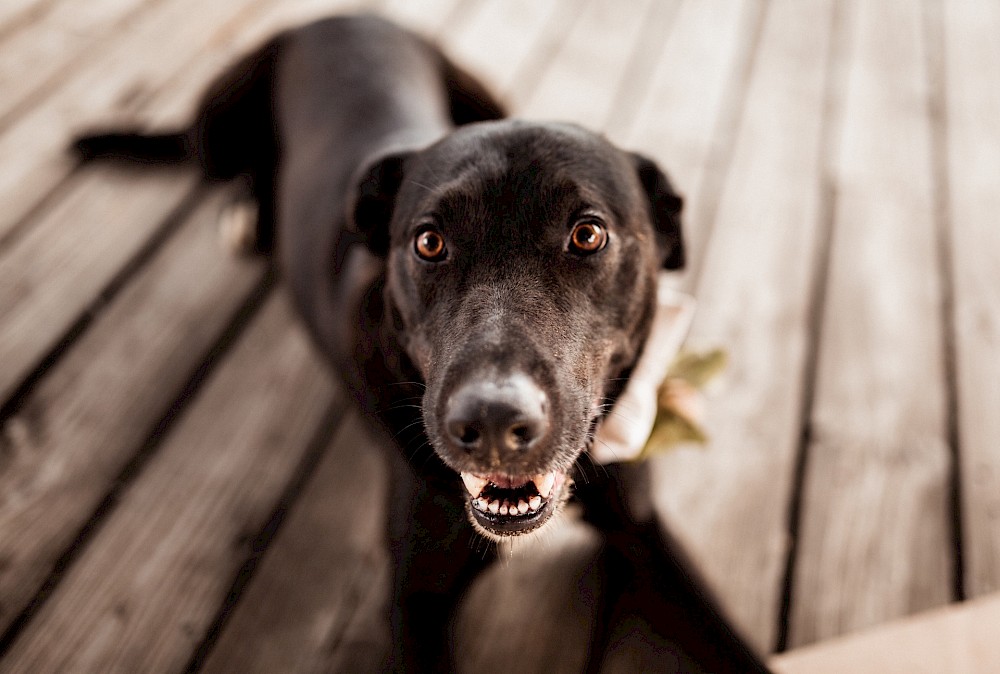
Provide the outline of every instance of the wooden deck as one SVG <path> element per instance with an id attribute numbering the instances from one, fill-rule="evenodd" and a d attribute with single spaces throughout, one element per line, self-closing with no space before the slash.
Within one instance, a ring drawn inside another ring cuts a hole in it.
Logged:
<path id="1" fill-rule="evenodd" d="M 0 13 L 0 672 L 274 672 L 371 670 L 388 638 L 382 617 L 388 561 L 380 546 L 384 466 L 340 392 L 330 383 L 263 261 L 231 259 L 218 246 L 215 221 L 225 190 L 203 186 L 190 171 L 79 166 L 64 150 L 75 129 L 127 121 L 163 125 L 185 120 L 207 79 L 278 27 L 336 11 L 371 8 L 438 39 L 450 54 L 489 81 L 522 117 L 573 119 L 660 160 L 685 193 L 692 265 L 677 281 L 701 301 L 690 343 L 729 348 L 733 363 L 709 399 L 710 446 L 676 451 L 657 462 L 659 505 L 745 634 L 764 652 L 791 649 L 1000 589 L 1000 181 L 1000 4 L 962 0 L 588 0 L 4 0 Z M 538 550 L 519 548 L 472 591 L 457 629 L 458 650 L 468 670 L 578 671 L 585 655 L 595 536 L 578 525 L 556 533 Z M 650 645 L 638 634 L 611 662 L 614 671 L 656 670 Z"/>

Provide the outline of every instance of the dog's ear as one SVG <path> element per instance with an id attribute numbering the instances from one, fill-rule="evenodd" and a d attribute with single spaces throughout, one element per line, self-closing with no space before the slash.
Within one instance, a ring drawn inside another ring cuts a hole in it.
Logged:
<path id="1" fill-rule="evenodd" d="M 371 253 L 383 258 L 388 252 L 390 240 L 389 228 L 398 192 L 402 184 L 406 160 L 411 153 L 405 152 L 381 157 L 361 171 L 356 182 L 357 186 L 349 215 L 350 226 L 363 237 Z"/>
<path id="2" fill-rule="evenodd" d="M 685 264 L 685 253 L 680 216 L 683 205 L 683 198 L 676 193 L 669 179 L 653 160 L 634 152 L 632 158 L 641 184 L 649 201 L 650 211 L 663 257 L 663 268 L 674 270 L 683 268 Z"/>

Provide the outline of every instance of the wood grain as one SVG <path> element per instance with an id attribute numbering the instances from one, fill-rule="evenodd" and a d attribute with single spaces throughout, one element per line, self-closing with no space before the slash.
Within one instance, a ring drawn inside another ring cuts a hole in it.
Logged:
<path id="1" fill-rule="evenodd" d="M 378 13 L 432 40 L 436 40 L 446 28 L 455 35 L 461 34 L 465 26 L 463 19 L 477 12 L 483 4 L 482 0 L 429 0 L 425 2 L 415 3 L 408 0 L 382 0 L 377 7 Z"/>
<path id="2" fill-rule="evenodd" d="M 193 0 L 169 0 L 144 13 L 129 32 L 110 49 L 81 69 L 55 93 L 19 119 L 0 136 L 0 203 L 5 204 L 0 219 L 0 240 L 24 218 L 69 172 L 76 163 L 65 150 L 74 132 L 100 118 L 112 124 L 112 110 L 124 111 L 148 95 L 150 88 L 188 60 L 218 31 L 218 26 L 240 12 L 249 0 L 206 4 Z M 199 21 L 187 20 L 192 15 L 198 15 Z"/>
<path id="3" fill-rule="evenodd" d="M 51 10 L 52 6 L 56 4 L 56 0 L 9 0 L 0 5 L 0 40 L 4 40 L 21 29 L 32 24 L 41 19 Z"/>
<path id="4" fill-rule="evenodd" d="M 286 522 L 202 670 L 206 672 L 304 672 L 331 671 L 332 661 L 342 656 L 341 644 L 354 649 L 353 662 L 364 656 L 359 645 L 344 636 L 374 586 L 385 582 L 389 562 L 385 539 L 386 475 L 380 439 L 373 436 L 356 412 L 345 420 L 299 500 L 288 514 Z M 388 628 L 387 613 L 380 606 L 368 612 Z M 362 642 L 377 664 L 382 651 L 367 642 Z"/>
<path id="5" fill-rule="evenodd" d="M 5 93 L 0 99 L 0 128 L 6 126 L 18 111 L 24 111 L 41 97 L 56 90 L 58 83 L 88 60 L 115 42 L 110 38 L 115 31 L 120 31 L 142 6 L 141 0 L 98 0 L 84 3 L 58 3 L 38 20 L 13 33 L 0 50 L 0 89 Z"/>
<path id="6" fill-rule="evenodd" d="M 438 37 L 449 53 L 470 72 L 480 77 L 509 107 L 512 113 L 517 115 L 527 97 L 534 91 L 538 76 L 550 66 L 552 53 L 565 38 L 564 31 L 581 12 L 581 3 L 567 0 L 553 0 L 543 3 L 526 0 L 483 0 L 482 5 L 467 20 L 462 31 L 453 34 L 446 31 Z"/>
<path id="7" fill-rule="evenodd" d="M 629 4 L 629 11 L 622 11 L 621 6 L 606 2 L 590 2 L 580 10 L 580 16 L 572 25 L 549 66 L 530 95 L 525 97 L 519 114 L 529 117 L 575 122 L 595 131 L 602 129 L 612 110 L 619 102 L 615 97 L 623 81 L 629 74 L 626 69 L 641 31 L 650 27 L 647 15 L 651 3 L 644 0 Z"/>
<path id="8" fill-rule="evenodd" d="M 944 81 L 944 132 L 947 145 L 946 168 L 950 197 L 945 210 L 952 243 L 952 264 L 954 272 L 955 350 L 957 354 L 961 483 L 966 594 L 972 597 L 1000 590 L 1000 413 L 1000 288 L 1000 270 L 997 265 L 1000 238 L 995 216 L 1000 211 L 1000 53 L 995 36 L 1000 28 L 1000 8 L 990 3 L 944 2 L 939 5 L 943 23 Z"/>
<path id="9" fill-rule="evenodd" d="M 52 208 L 43 214 L 29 231 L 9 248 L 0 251 L 0 313 L 5 318 L 0 324 L 0 400 L 5 400 L 38 363 L 60 340 L 128 261 L 132 259 L 185 196 L 192 194 L 198 178 L 191 170 L 155 169 L 140 173 L 128 169 L 93 166 L 75 175 Z"/>
<path id="10" fill-rule="evenodd" d="M 746 63 L 752 62 L 754 32 L 763 8 L 758 2 L 734 3 L 725 0 L 683 1 L 672 19 L 670 31 L 663 41 L 648 88 L 637 100 L 618 100 L 618 106 L 635 106 L 634 119 L 630 130 L 610 129 L 622 146 L 642 152 L 657 160 L 685 199 L 683 218 L 686 250 L 690 253 L 688 268 L 679 275 L 678 281 L 690 291 L 698 271 L 697 262 L 705 253 L 718 198 L 718 181 L 711 178 L 720 160 L 728 160 L 725 154 L 732 151 L 723 142 L 734 132 L 742 102 L 736 85 Z"/>
<path id="11" fill-rule="evenodd" d="M 230 259 L 218 249 L 213 224 L 220 194 L 199 208 L 183 228 L 92 324 L 89 330 L 31 392 L 17 413 L 3 422 L 0 434 L 0 633 L 29 600 L 94 511 L 120 473 L 181 392 L 244 299 L 261 278 L 260 265 Z"/>
<path id="12" fill-rule="evenodd" d="M 269 301 L 234 351 L 230 353 L 143 472 L 122 496 L 120 503 L 0 664 L 0 671 L 94 671 L 109 672 L 176 671 L 189 660 L 194 646 L 214 616 L 249 550 L 249 542 L 267 520 L 332 401 L 331 385 L 282 295 Z"/>
<path id="13" fill-rule="evenodd" d="M 922 18 L 907 1 L 852 4 L 845 15 L 850 46 L 842 125 L 832 169 L 836 198 L 826 307 L 822 317 L 815 396 L 804 483 L 799 551 L 796 561 L 789 643 L 795 647 L 943 604 L 951 599 L 951 532 L 949 524 L 949 451 L 946 438 L 941 302 L 935 233 L 927 70 Z"/>
<path id="14" fill-rule="evenodd" d="M 142 171 L 94 165 L 75 172 L 52 199 L 6 247 L 0 245 L 0 310 L 5 320 L 0 325 L 0 357 L 6 366 L 0 370 L 0 400 L 4 400 L 59 340 L 127 261 L 141 249 L 160 225 L 191 191 L 197 178 L 192 172 L 146 168 Z M 205 83 L 216 76 L 239 53 L 250 48 L 287 23 L 309 19 L 331 9 L 329 1 L 302 0 L 294 3 L 273 3 L 240 17 L 236 25 L 219 27 L 192 67 L 181 68 L 184 58 L 176 64 L 183 75 L 169 76 L 145 108 L 146 114 L 134 114 L 128 124 L 154 127 L 187 124 Z M 103 118 L 110 124 L 111 109 L 93 113 L 94 121 Z M 46 177 L 52 182 L 60 178 L 56 170 Z M 239 37 L 228 38 L 230 30 L 239 30 Z M 17 134 L 14 128 L 0 141 Z M 5 169 L 0 167 L 0 183 Z"/>
<path id="15" fill-rule="evenodd" d="M 821 125 L 832 16 L 832 2 L 787 0 L 769 5 L 728 175 L 698 289 L 699 307 L 690 338 L 693 348 L 725 347 L 731 355 L 731 365 L 711 398 L 706 425 L 712 441 L 706 449 L 678 449 L 657 463 L 659 504 L 673 529 L 688 546 L 739 627 L 759 650 L 766 652 L 774 646 L 787 547 L 786 522 L 801 424 L 802 373 L 805 369 L 811 304 L 811 279 L 821 239 Z"/>

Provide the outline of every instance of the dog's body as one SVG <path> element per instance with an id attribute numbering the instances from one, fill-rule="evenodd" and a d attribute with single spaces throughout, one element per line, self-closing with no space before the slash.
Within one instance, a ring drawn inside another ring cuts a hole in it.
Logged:
<path id="1" fill-rule="evenodd" d="M 586 519 L 601 530 L 605 541 L 599 562 L 605 579 L 589 661 L 595 672 L 620 620 L 638 613 L 677 648 L 676 670 L 738 672 L 766 671 L 729 628 L 656 521 L 642 465 L 608 465 L 582 473 L 580 458 L 638 356 L 650 327 L 657 269 L 682 265 L 678 198 L 657 166 L 576 127 L 501 120 L 502 109 L 481 86 L 426 43 L 378 18 L 329 19 L 279 36 L 222 78 L 206 97 L 202 113 L 190 131 L 167 135 L 107 134 L 81 139 L 77 147 L 86 157 L 126 155 L 165 160 L 198 156 L 208 176 L 242 177 L 260 206 L 259 249 L 275 250 L 300 312 L 320 348 L 368 416 L 386 429 L 396 445 L 389 513 L 390 543 L 395 564 L 392 666 L 413 671 L 451 670 L 446 626 L 461 593 L 488 561 L 473 538 L 515 535 L 543 527 L 576 485 Z"/>

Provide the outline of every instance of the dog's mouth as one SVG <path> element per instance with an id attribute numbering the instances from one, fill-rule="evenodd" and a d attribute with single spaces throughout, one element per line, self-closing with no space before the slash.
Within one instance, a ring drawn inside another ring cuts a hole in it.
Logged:
<path id="1" fill-rule="evenodd" d="M 500 537 L 519 535 L 532 531 L 543 525 L 556 511 L 567 482 L 566 473 L 554 472 L 522 477 L 503 475 L 479 475 L 464 472 L 460 475 L 469 494 L 467 509 L 473 522 L 483 529 L 485 533 Z"/>

